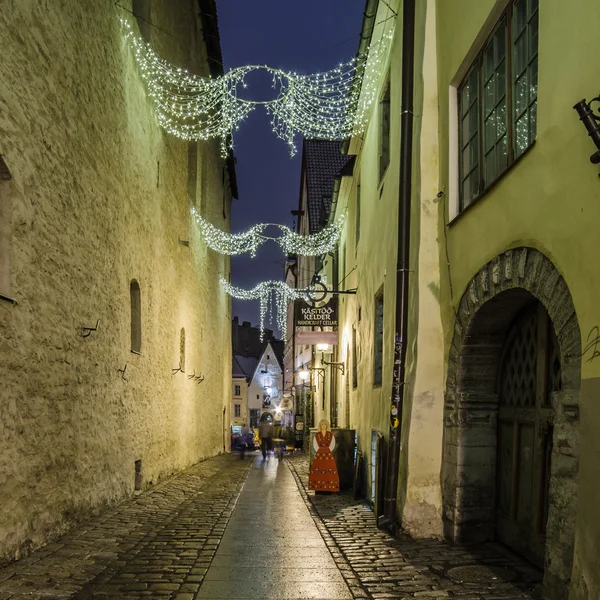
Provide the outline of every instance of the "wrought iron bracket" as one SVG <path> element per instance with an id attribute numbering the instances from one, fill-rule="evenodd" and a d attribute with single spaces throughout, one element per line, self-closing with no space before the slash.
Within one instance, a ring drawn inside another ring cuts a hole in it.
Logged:
<path id="1" fill-rule="evenodd" d="M 85 338 L 90 336 L 92 332 L 93 332 L 97 331 L 99 326 L 100 320 L 98 319 L 96 323 L 95 327 L 82 327 L 82 337 Z"/>
<path id="2" fill-rule="evenodd" d="M 127 377 L 126 379 L 125 374 L 127 367 L 127 363 L 126 363 L 123 369 L 117 369 L 117 371 L 121 373 L 121 378 L 126 381 L 127 381 Z"/>
<path id="3" fill-rule="evenodd" d="M 329 362 L 322 360 L 321 359 L 322 364 L 333 367 L 339 370 L 343 377 L 345 374 L 345 363 L 343 362 Z"/>
<path id="4" fill-rule="evenodd" d="M 600 164 L 600 96 L 592 98 L 588 103 L 585 98 L 573 106 L 579 116 L 593 142 L 598 150 L 589 157 L 592 164 Z M 594 102 L 599 106 L 593 107 Z"/>

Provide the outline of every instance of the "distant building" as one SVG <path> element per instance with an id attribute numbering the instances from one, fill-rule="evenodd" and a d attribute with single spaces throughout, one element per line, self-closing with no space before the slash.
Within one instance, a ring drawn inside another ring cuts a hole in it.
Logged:
<path id="1" fill-rule="evenodd" d="M 276 422 L 280 422 L 283 418 L 286 425 L 290 415 L 282 415 L 279 407 L 283 394 L 283 378 L 282 355 L 283 346 L 282 342 L 266 342 L 248 388 L 248 410 L 249 422 L 252 427 L 257 427 L 261 416 L 265 413 L 271 414 Z"/>
<path id="2" fill-rule="evenodd" d="M 231 407 L 230 412 L 231 416 L 230 420 L 231 432 L 234 433 L 236 428 L 248 426 L 249 422 L 248 407 L 248 386 L 253 376 L 258 364 L 258 358 L 252 357 L 247 357 L 233 354 L 232 363 L 232 382 Z"/>

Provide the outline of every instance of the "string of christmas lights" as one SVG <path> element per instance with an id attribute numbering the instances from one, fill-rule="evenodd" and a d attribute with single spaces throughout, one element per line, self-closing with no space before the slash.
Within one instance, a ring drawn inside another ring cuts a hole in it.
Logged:
<path id="1" fill-rule="evenodd" d="M 208 247 L 222 254 L 229 255 L 237 255 L 248 252 L 253 258 L 260 246 L 269 240 L 277 242 L 287 254 L 296 254 L 304 256 L 318 256 L 331 251 L 336 247 L 342 232 L 345 216 L 341 215 L 336 221 L 315 234 L 303 236 L 296 233 L 286 226 L 269 223 L 256 225 L 247 231 L 239 234 L 232 234 L 218 229 L 203 218 L 193 207 L 190 212 L 200 228 L 201 233 Z M 268 236 L 263 233 L 269 227 L 278 227 L 284 234 L 279 238 Z"/>
<path id="2" fill-rule="evenodd" d="M 217 78 L 202 77 L 171 65 L 162 59 L 137 35 L 129 22 L 121 18 L 126 37 L 130 42 L 150 99 L 153 103 L 159 124 L 169 133 L 185 140 L 202 140 L 217 138 L 221 140 L 221 152 L 224 157 L 230 148 L 233 133 L 258 104 L 264 104 L 269 115 L 274 133 L 289 144 L 291 155 L 296 153 L 295 139 L 298 134 L 310 139 L 338 140 L 364 132 L 371 108 L 377 97 L 378 81 L 393 33 L 393 27 L 361 57 L 351 60 L 325 72 L 308 75 L 302 75 L 262 65 L 249 65 L 237 67 Z M 276 99 L 258 102 L 238 98 L 237 87 L 247 88 L 246 75 L 255 70 L 265 70 L 272 75 L 274 88 L 279 90 Z"/>
<path id="3" fill-rule="evenodd" d="M 250 290 L 246 290 L 233 286 L 225 279 L 221 277 L 221 283 L 227 293 L 233 297 L 240 300 L 254 300 L 258 299 L 260 302 L 260 331 L 261 341 L 263 341 L 266 316 L 269 316 L 269 321 L 273 324 L 273 310 L 275 304 L 276 312 L 276 324 L 282 335 L 282 339 L 287 339 L 287 308 L 289 303 L 294 300 L 301 299 L 310 301 L 310 290 L 301 290 L 292 288 L 282 281 L 271 280 L 260 283 Z"/>

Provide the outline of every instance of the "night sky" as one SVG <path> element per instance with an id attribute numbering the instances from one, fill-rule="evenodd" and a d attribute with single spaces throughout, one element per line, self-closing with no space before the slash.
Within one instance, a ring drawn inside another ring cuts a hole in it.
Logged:
<path id="1" fill-rule="evenodd" d="M 225 71 L 244 64 L 260 64 L 304 74 L 327 70 L 354 57 L 357 52 L 365 0 L 217 0 L 220 35 Z M 236 168 L 240 198 L 233 203 L 231 232 L 241 232 L 258 223 L 280 223 L 292 227 L 294 223 L 290 210 L 297 209 L 300 183 L 301 137 L 297 144 L 297 154 L 291 159 L 287 144 L 275 136 L 264 108 L 259 106 L 242 124 L 234 139 L 234 150 L 237 161 Z M 253 260 L 246 255 L 232 258 L 232 284 L 247 289 L 267 279 L 282 279 L 285 256 L 277 243 L 266 242 Z M 240 91 L 240 95 L 251 100 L 263 100 L 275 97 L 271 77 L 260 72 L 255 72 L 247 78 L 248 88 Z M 233 315 L 259 325 L 259 302 L 233 300 Z M 267 235 L 277 235 L 276 230 L 268 230 Z M 267 327 L 277 328 L 267 323 Z"/>

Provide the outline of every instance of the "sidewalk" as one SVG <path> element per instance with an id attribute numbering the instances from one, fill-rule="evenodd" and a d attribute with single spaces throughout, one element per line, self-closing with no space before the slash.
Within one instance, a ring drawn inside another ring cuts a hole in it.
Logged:
<path id="1" fill-rule="evenodd" d="M 339 550 L 333 555 L 341 569 L 350 569 L 365 591 L 365 597 L 377 599 L 383 598 L 432 600 L 443 598 L 459 598 L 463 600 L 531 600 L 539 598 L 536 591 L 541 581 L 541 572 L 499 545 L 491 543 L 458 547 L 441 540 L 415 540 L 407 536 L 393 538 L 377 528 L 372 510 L 364 502 L 354 501 L 349 494 L 316 495 L 306 491 L 309 467 L 306 455 L 297 454 L 288 459 L 303 495 L 310 504 L 314 517 L 322 522 L 321 534 L 332 538 Z"/>
<path id="2" fill-rule="evenodd" d="M 239 600 L 248 598 L 282 600 L 300 599 L 349 600 L 353 597 L 311 516 L 288 466 L 270 454 L 265 462 L 260 455 L 255 460 L 219 547 L 196 598 L 214 600 L 235 598 Z"/>

